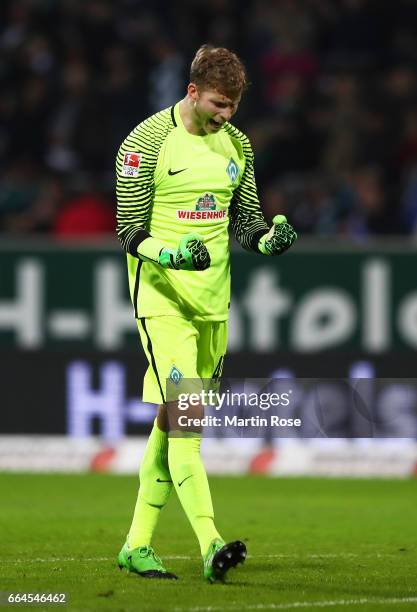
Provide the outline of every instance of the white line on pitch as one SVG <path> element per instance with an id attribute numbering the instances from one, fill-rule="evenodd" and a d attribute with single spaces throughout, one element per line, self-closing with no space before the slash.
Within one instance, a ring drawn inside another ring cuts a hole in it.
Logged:
<path id="1" fill-rule="evenodd" d="M 266 554 L 248 555 L 247 559 L 263 559 L 267 558 L 274 559 L 301 559 L 305 558 L 312 559 L 338 559 L 355 558 L 359 557 L 363 559 L 383 558 L 393 556 L 397 557 L 399 553 L 368 553 L 364 554 L 358 553 L 351 553 L 347 553 L 299 554 Z M 79 562 L 94 562 L 115 561 L 116 556 L 111 557 L 59 557 L 23 559 L 12 559 L 0 558 L 0 564 L 36 563 L 39 562 L 49 563 L 78 561 Z M 197 556 L 181 555 L 162 555 L 164 559 L 171 560 L 198 560 L 202 557 Z"/>
<path id="2" fill-rule="evenodd" d="M 235 605 L 229 606 L 224 605 L 220 607 L 214 606 L 200 606 L 184 608 L 178 607 L 174 608 L 174 612 L 208 612 L 242 610 L 287 610 L 301 608 L 311 608 L 318 607 L 322 608 L 340 606 L 358 606 L 371 604 L 388 605 L 393 605 L 409 603 L 417 603 L 417 597 L 404 597 L 402 598 L 364 598 L 345 600 L 347 599 L 320 601 L 305 601 L 277 604 L 262 604 L 244 605 L 236 603 Z"/>

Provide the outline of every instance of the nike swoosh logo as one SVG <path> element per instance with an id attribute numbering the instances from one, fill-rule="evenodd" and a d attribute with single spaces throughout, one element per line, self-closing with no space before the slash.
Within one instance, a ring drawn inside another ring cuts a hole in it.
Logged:
<path id="1" fill-rule="evenodd" d="M 179 487 L 187 480 L 193 476 L 194 475 L 190 475 L 184 479 L 180 482 L 178 484 Z"/>
<path id="2" fill-rule="evenodd" d="M 159 478 L 158 478 L 155 480 L 159 483 L 172 483 L 172 480 L 162 480 Z"/>
<path id="3" fill-rule="evenodd" d="M 189 168 L 185 168 L 183 169 L 178 170 L 176 171 L 172 171 L 170 168 L 168 171 L 168 175 L 172 176 L 182 172 L 188 169 Z"/>

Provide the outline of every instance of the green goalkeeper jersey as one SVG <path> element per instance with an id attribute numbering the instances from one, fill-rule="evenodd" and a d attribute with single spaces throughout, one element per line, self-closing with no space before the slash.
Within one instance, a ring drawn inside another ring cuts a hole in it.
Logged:
<path id="1" fill-rule="evenodd" d="M 248 138 L 230 123 L 225 123 L 218 132 L 202 136 L 190 134 L 182 124 L 178 103 L 173 107 L 163 110 L 140 123 L 128 136 L 120 147 L 116 160 L 117 180 L 117 233 L 127 256 L 130 291 L 136 318 L 165 315 L 177 315 L 199 320 L 227 320 L 230 301 L 229 222 L 237 239 L 245 249 L 258 251 L 258 240 L 268 229 L 259 205 L 253 167 L 253 154 Z M 137 252 L 138 244 L 150 235 L 160 240 L 168 248 L 176 249 L 182 237 L 189 232 L 199 232 L 211 256 L 211 266 L 205 271 L 189 271 L 164 269 L 157 262 L 140 260 Z"/>

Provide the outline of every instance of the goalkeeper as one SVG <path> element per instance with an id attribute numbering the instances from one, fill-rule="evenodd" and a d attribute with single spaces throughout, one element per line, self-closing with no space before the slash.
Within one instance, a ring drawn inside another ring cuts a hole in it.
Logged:
<path id="1" fill-rule="evenodd" d="M 140 486 L 130 531 L 118 557 L 119 566 L 146 578 L 175 579 L 174 574 L 168 572 L 151 546 L 153 534 L 161 511 L 174 487 L 199 542 L 203 563 L 203 576 L 210 581 L 223 580 L 228 570 L 244 560 L 247 552 L 241 541 L 226 542 L 216 528 L 208 481 L 200 455 L 201 434 L 174 425 L 177 405 L 167 399 L 167 382 L 177 385 L 183 380 L 218 379 L 221 375 L 227 340 L 227 326 L 230 292 L 229 226 L 243 248 L 267 256 L 281 255 L 296 239 L 295 231 L 282 215 L 277 215 L 269 229 L 261 211 L 254 177 L 253 154 L 248 138 L 229 122 L 236 111 L 247 84 L 245 69 L 238 57 L 229 50 L 204 45 L 197 52 L 191 66 L 190 79 L 184 99 L 140 123 L 124 140 L 117 155 L 117 233 L 127 257 L 130 293 L 141 339 L 149 364 L 144 380 L 143 400 L 160 405 L 140 467 Z M 198 406 L 190 416 L 201 416 L 203 408 Z"/>

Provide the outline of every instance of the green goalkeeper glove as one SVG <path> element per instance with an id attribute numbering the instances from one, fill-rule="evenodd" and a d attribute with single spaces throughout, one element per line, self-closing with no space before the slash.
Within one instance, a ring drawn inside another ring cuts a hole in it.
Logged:
<path id="1" fill-rule="evenodd" d="M 201 236 L 196 233 L 191 233 L 184 236 L 181 240 L 177 250 L 163 248 L 159 255 L 159 264 L 164 268 L 180 270 L 199 271 L 207 269 L 210 265 L 211 261 L 210 256 Z"/>
<path id="2" fill-rule="evenodd" d="M 273 219 L 273 225 L 267 234 L 266 234 L 260 238 L 258 245 L 260 252 L 265 255 L 279 255 L 286 251 L 295 241 L 297 239 L 297 235 L 292 226 L 287 221 L 286 217 L 283 215 L 276 215 Z"/>

